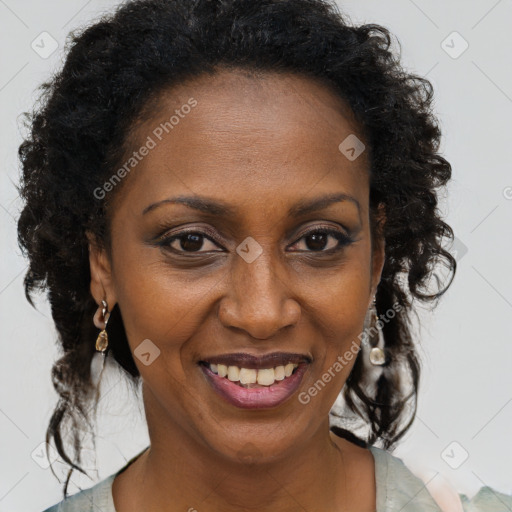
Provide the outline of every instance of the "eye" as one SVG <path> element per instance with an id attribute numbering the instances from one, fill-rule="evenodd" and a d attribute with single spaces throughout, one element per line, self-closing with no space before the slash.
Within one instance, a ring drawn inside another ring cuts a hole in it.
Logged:
<path id="1" fill-rule="evenodd" d="M 303 245 L 307 248 L 303 252 L 310 252 L 333 253 L 338 251 L 353 242 L 353 239 L 338 230 L 331 228 L 318 227 L 305 233 L 299 240 L 305 240 Z"/>
<path id="2" fill-rule="evenodd" d="M 216 252 L 222 252 L 222 250 L 215 251 L 219 246 L 211 237 L 200 231 L 183 231 L 175 235 L 162 237 L 156 242 L 160 247 L 168 248 L 174 252 L 178 253 L 209 252 L 213 250 Z M 204 246 L 206 242 L 207 250 L 201 250 Z M 208 242 L 212 246 L 208 249 Z"/>
<path id="3" fill-rule="evenodd" d="M 156 241 L 156 245 L 163 247 L 179 254 L 194 253 L 223 252 L 223 250 L 213 236 L 197 230 L 190 230 L 171 235 L 165 235 L 161 237 Z M 297 246 L 302 239 L 305 249 L 298 252 L 307 252 L 334 253 L 353 242 L 353 239 L 342 232 L 332 228 L 318 227 L 305 233 L 295 244 Z"/>

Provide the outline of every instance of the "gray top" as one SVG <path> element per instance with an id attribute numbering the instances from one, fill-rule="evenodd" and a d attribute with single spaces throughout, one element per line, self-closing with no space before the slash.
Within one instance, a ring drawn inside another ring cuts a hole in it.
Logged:
<path id="1" fill-rule="evenodd" d="M 424 483 L 407 468 L 401 459 L 382 449 L 372 446 L 368 446 L 375 460 L 377 512 L 442 512 L 426 488 Z M 131 459 L 118 471 L 112 474 L 89 489 L 85 489 L 47 509 L 42 512 L 116 512 L 112 494 L 112 483 L 115 477 L 144 452 L 147 448 Z M 465 512 L 512 512 L 512 495 L 506 495 L 498 492 L 488 487 L 482 487 L 477 494 L 469 501 L 465 495 L 459 495 Z"/>

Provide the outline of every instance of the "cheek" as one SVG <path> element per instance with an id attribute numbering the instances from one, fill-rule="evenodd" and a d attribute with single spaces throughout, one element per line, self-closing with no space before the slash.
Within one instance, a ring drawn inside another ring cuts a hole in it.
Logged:
<path id="1" fill-rule="evenodd" d="M 310 274 L 307 279 L 310 296 L 309 305 L 315 310 L 314 317 L 319 323 L 318 328 L 325 329 L 326 333 L 330 332 L 339 342 L 340 334 L 348 335 L 360 330 L 371 298 L 370 293 L 371 280 L 370 269 L 370 259 L 366 255 L 365 251 L 354 251 L 353 257 L 345 259 L 344 264 L 324 275 L 318 275 Z"/>
<path id="2" fill-rule="evenodd" d="M 303 390 L 298 397 L 300 403 L 305 405 L 310 404 L 317 408 L 316 414 L 320 415 L 329 413 L 353 368 L 360 349 L 360 336 L 363 329 L 365 316 L 368 304 L 368 286 L 364 285 L 367 279 L 358 279 L 354 273 L 346 276 L 340 276 L 338 280 L 332 280 L 333 286 L 322 294 L 323 298 L 315 303 L 315 311 L 311 314 L 314 321 L 313 332 L 316 342 L 312 343 L 313 366 L 311 371 L 304 383 Z"/>
<path id="3" fill-rule="evenodd" d="M 115 283 L 117 296 L 129 344 L 139 371 L 144 379 L 148 375 L 150 366 L 146 366 L 143 359 L 137 357 L 147 349 L 159 354 L 151 371 L 159 371 L 172 372 L 173 377 L 180 381 L 184 379 L 182 360 L 190 359 L 191 355 L 187 355 L 189 341 L 207 316 L 207 298 L 221 277 L 218 272 L 214 275 L 203 274 L 203 278 L 197 276 L 202 273 L 195 271 L 178 271 L 162 261 L 151 261 L 143 260 L 141 255 L 128 250 L 117 252 L 123 256 L 118 258 L 116 269 Z"/>
<path id="4" fill-rule="evenodd" d="M 330 376 L 325 375 L 329 382 L 336 382 L 335 388 L 341 386 L 348 376 L 355 362 L 358 353 L 366 313 L 371 299 L 370 294 L 371 275 L 369 271 L 370 260 L 364 256 L 364 250 L 358 258 L 347 259 L 346 264 L 341 268 L 336 269 L 330 276 L 320 281 L 310 278 L 310 298 L 308 303 L 311 308 L 309 313 L 314 335 L 320 339 L 321 343 L 312 343 L 313 355 L 318 364 L 315 372 L 317 379 L 319 373 L 323 375 L 329 372 Z M 344 359 L 340 365 L 340 357 Z"/>

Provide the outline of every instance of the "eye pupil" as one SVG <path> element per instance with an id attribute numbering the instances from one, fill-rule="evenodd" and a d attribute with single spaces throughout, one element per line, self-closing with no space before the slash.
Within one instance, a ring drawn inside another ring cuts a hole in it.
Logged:
<path id="1" fill-rule="evenodd" d="M 196 234 L 184 234 L 180 239 L 180 245 L 183 250 L 192 252 L 200 250 L 203 244 L 203 236 Z"/>
<path id="2" fill-rule="evenodd" d="M 306 237 L 306 244 L 308 247 L 308 249 L 322 251 L 325 247 L 327 240 L 328 234 L 313 233 Z M 312 243 L 308 242 L 312 240 Z"/>

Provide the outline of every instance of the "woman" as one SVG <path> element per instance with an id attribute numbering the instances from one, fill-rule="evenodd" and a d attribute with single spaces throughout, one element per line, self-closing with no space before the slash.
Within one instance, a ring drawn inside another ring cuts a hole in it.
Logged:
<path id="1" fill-rule="evenodd" d="M 437 212 L 437 190 L 450 180 L 451 165 L 437 153 L 441 133 L 430 110 L 432 91 L 429 81 L 404 72 L 390 49 L 389 31 L 377 25 L 349 26 L 333 6 L 320 0 L 174 0 L 144 0 L 127 3 L 74 38 L 62 71 L 46 86 L 42 106 L 32 117 L 31 133 L 19 149 L 23 167 L 22 196 L 26 202 L 19 221 L 19 239 L 31 262 L 25 281 L 27 297 L 39 286 L 47 287 L 63 353 L 53 368 L 53 381 L 60 398 L 46 434 L 71 468 L 64 490 L 64 499 L 72 469 L 81 470 L 79 423 L 90 421 L 88 411 L 97 402 L 105 357 L 116 362 L 135 385 L 141 381 L 150 445 L 112 476 L 50 508 L 46 512 L 100 510 L 104 512 L 159 511 L 397 511 L 441 510 L 423 484 L 389 451 L 409 428 L 414 418 L 420 369 L 408 323 L 414 299 L 426 302 L 438 299 L 454 279 L 455 261 L 442 245 L 453 233 Z M 361 437 L 343 427 L 351 414 L 368 430 Z M 346 404 L 337 427 L 330 409 L 341 392 Z M 429 288 L 438 269 L 448 267 L 450 276 L 436 289 Z M 62 443 L 68 421 L 72 424 L 73 453 Z"/>

